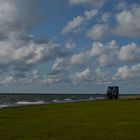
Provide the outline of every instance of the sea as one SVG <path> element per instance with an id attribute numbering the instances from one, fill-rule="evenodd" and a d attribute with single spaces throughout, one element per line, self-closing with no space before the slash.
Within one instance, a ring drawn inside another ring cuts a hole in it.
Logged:
<path id="1" fill-rule="evenodd" d="M 100 100 L 104 100 L 106 99 L 106 95 L 104 94 L 27 94 L 19 93 L 13 94 L 9 93 L 11 94 L 3 93 L 5 94 L 0 94 L 0 108 L 16 107 L 21 106 L 33 105 L 44 104 L 54 104 L 67 103 L 71 102 L 88 101 Z M 122 94 L 118 96 L 120 97 L 118 98 L 124 98 L 130 96 L 136 96 L 136 94 Z"/>

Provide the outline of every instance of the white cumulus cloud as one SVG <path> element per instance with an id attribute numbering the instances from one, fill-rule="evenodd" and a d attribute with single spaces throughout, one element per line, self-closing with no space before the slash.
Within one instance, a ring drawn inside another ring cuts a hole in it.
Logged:
<path id="1" fill-rule="evenodd" d="M 70 62 L 72 65 L 76 65 L 74 64 L 81 65 L 85 65 L 87 61 L 87 52 L 80 52 L 82 53 L 75 54 L 71 57 Z"/>
<path id="2" fill-rule="evenodd" d="M 92 45 L 92 47 L 90 51 L 89 50 L 89 54 L 97 59 L 96 61 L 102 66 L 109 66 L 117 63 L 118 61 L 118 55 L 119 51 L 116 41 L 114 41 L 114 40 L 106 44 L 104 44 L 100 42 L 94 42 Z"/>
<path id="3" fill-rule="evenodd" d="M 27 30 L 35 25 L 42 19 L 39 9 L 40 2 L 37 0 L 29 0 L 31 1 L 25 0 L 1 0 L 0 3 L 0 37 L 4 38 L 5 37 L 17 34 L 25 33 Z"/>
<path id="4" fill-rule="evenodd" d="M 52 67 L 53 69 L 53 70 L 57 71 L 58 70 L 62 70 L 66 69 L 70 67 L 68 60 L 67 62 L 65 58 L 57 58 L 55 62 Z"/>
<path id="5" fill-rule="evenodd" d="M 62 34 L 65 34 L 69 32 L 74 31 L 81 27 L 85 22 L 90 20 L 97 15 L 97 10 L 95 9 L 90 10 L 89 11 L 87 10 L 85 11 L 83 16 L 78 16 L 74 17 L 71 21 L 70 20 L 64 28 L 63 27 Z"/>
<path id="6" fill-rule="evenodd" d="M 121 79 L 125 80 L 129 79 L 138 78 L 140 77 L 140 64 L 139 63 L 137 64 L 130 66 L 132 67 L 126 66 L 125 66 L 118 68 L 116 75 L 114 77 L 115 80 Z"/>
<path id="7" fill-rule="evenodd" d="M 102 38 L 106 36 L 106 34 L 107 36 L 109 32 L 108 27 L 107 25 L 101 24 L 97 24 L 95 25 L 89 30 L 87 32 L 86 36 L 91 39 L 93 40 L 97 40 Z"/>
<path id="8" fill-rule="evenodd" d="M 101 6 L 107 1 L 105 0 L 69 0 L 70 4 L 73 5 L 86 4 L 90 4 L 94 6 Z"/>
<path id="9" fill-rule="evenodd" d="M 132 8 L 128 10 L 124 10 L 118 14 L 116 16 L 117 24 L 118 24 L 115 30 L 115 33 L 121 36 L 128 37 L 140 37 L 140 6 L 136 6 L 132 7 Z"/>
<path id="10" fill-rule="evenodd" d="M 90 69 L 89 68 L 85 69 L 85 70 L 81 72 L 77 72 L 69 77 L 72 79 L 72 83 L 76 85 L 77 84 L 81 84 L 85 83 L 89 81 L 93 78 L 93 76 Z"/>
<path id="11" fill-rule="evenodd" d="M 132 44 L 125 45 L 121 47 L 119 54 L 119 59 L 123 61 L 136 61 L 140 60 L 140 47 L 139 47 L 134 43 L 130 43 Z"/>

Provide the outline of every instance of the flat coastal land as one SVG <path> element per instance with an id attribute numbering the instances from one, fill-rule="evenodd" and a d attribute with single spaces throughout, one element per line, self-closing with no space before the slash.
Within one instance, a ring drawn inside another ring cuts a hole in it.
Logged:
<path id="1" fill-rule="evenodd" d="M 140 100 L 124 100 L 113 100 L 111 101 L 107 100 L 97 101 L 81 102 L 61 104 L 40 105 L 34 106 L 30 106 L 11 108 L 0 109 L 0 140 L 140 140 Z"/>

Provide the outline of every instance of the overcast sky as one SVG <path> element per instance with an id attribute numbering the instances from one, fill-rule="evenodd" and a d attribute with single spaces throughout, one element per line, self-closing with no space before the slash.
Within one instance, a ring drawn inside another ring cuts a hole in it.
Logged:
<path id="1" fill-rule="evenodd" d="M 105 93 L 107 85 L 116 85 L 120 86 L 121 93 L 140 93 L 140 0 L 0 0 L 0 92 L 42 93 Z"/>

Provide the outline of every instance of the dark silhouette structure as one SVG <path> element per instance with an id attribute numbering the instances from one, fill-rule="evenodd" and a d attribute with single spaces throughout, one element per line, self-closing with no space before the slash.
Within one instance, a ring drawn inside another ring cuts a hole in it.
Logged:
<path id="1" fill-rule="evenodd" d="M 111 100 L 112 99 L 118 99 L 119 95 L 119 87 L 117 86 L 108 86 L 107 93 L 107 98 Z"/>

